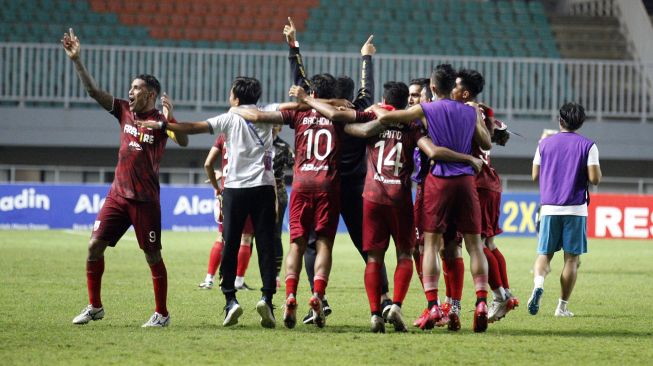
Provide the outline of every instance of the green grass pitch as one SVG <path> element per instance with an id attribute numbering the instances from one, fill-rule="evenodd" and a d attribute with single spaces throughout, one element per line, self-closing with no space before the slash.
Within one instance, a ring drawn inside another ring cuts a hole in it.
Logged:
<path id="1" fill-rule="evenodd" d="M 562 320 L 553 316 L 559 293 L 560 255 L 554 259 L 551 274 L 547 279 L 540 313 L 536 317 L 527 314 L 526 305 L 532 286 L 531 266 L 535 257 L 535 239 L 500 238 L 496 241 L 507 259 L 511 286 L 523 305 L 482 334 L 472 333 L 473 286 L 468 270 L 463 299 L 462 330 L 454 334 L 443 329 L 423 332 L 411 327 L 409 334 L 394 334 L 390 327 L 387 334 L 369 334 L 369 310 L 363 284 L 364 265 L 346 235 L 338 235 L 334 251 L 334 264 L 327 293 L 334 310 L 324 329 L 298 324 L 294 330 L 285 329 L 281 320 L 282 288 L 274 301 L 278 322 L 275 330 L 261 328 L 254 306 L 260 295 L 259 291 L 239 292 L 239 300 L 245 311 L 237 327 L 222 328 L 224 299 L 219 290 L 203 291 L 196 288 L 205 275 L 208 254 L 214 237 L 213 233 L 163 233 L 163 253 L 169 276 L 168 303 L 173 322 L 167 329 L 143 329 L 139 326 L 153 313 L 154 303 L 149 269 L 131 232 L 116 247 L 107 251 L 102 295 L 106 313 L 105 319 L 82 326 L 72 326 L 71 321 L 87 303 L 84 265 L 88 233 L 57 231 L 30 232 L 2 231 L 0 235 L 0 364 L 47 364 L 184 365 L 207 364 L 244 365 L 248 364 L 315 365 L 399 364 L 411 365 L 456 364 L 651 364 L 653 357 L 653 287 L 653 242 L 645 241 L 589 240 L 590 253 L 583 256 L 577 284 L 569 306 L 577 317 Z M 425 298 L 415 274 L 403 310 L 410 323 L 425 307 Z M 306 277 L 303 273 L 300 279 L 298 315 L 303 316 L 307 310 L 308 292 Z M 247 274 L 247 283 L 255 288 L 261 286 L 255 254 Z M 396 259 L 388 258 L 388 270 L 391 277 Z"/>

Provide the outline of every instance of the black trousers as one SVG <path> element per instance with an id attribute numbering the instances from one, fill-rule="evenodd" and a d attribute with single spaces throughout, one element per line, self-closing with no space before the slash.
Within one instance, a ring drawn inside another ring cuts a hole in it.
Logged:
<path id="1" fill-rule="evenodd" d="M 282 237 L 283 223 L 285 212 L 287 207 L 288 201 L 287 195 L 284 194 L 283 196 L 278 193 L 277 192 L 278 215 L 278 219 L 275 224 L 275 230 L 274 234 L 275 264 L 276 275 L 279 275 L 283 260 L 283 250 Z"/>
<path id="2" fill-rule="evenodd" d="M 241 235 L 247 216 L 251 215 L 253 225 L 260 272 L 263 285 L 261 290 L 265 296 L 271 297 L 276 291 L 276 281 L 274 235 L 276 218 L 275 213 L 275 191 L 273 186 L 261 186 L 250 188 L 225 188 L 223 194 L 223 237 L 225 242 L 221 264 L 222 275 L 221 288 L 228 301 L 235 296 L 234 280 L 236 276 L 238 251 L 239 251 Z"/>
<path id="3" fill-rule="evenodd" d="M 362 196 L 365 177 L 343 177 L 341 181 L 340 199 L 341 207 L 340 213 L 347 228 L 350 238 L 364 261 L 367 262 L 367 253 L 363 252 L 363 201 Z M 315 241 L 316 239 L 314 233 L 311 233 L 306 251 L 305 250 L 304 259 L 307 275 L 311 288 L 311 293 L 313 288 L 314 268 L 316 253 Z M 386 269 L 384 264 L 382 268 L 382 293 L 387 293 L 389 288 Z"/>

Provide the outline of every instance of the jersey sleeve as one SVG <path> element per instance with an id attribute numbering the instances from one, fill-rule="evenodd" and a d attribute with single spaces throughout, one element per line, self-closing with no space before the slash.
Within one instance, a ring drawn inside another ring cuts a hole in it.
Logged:
<path id="1" fill-rule="evenodd" d="M 109 111 L 113 116 L 119 120 L 120 120 L 124 109 L 129 107 L 127 101 L 122 99 L 114 98 L 112 103 L 112 107 L 111 111 Z"/>
<path id="2" fill-rule="evenodd" d="M 589 151 L 588 157 L 587 166 L 597 165 L 601 165 L 599 163 L 599 152 L 597 147 L 596 144 L 593 144 Z"/>
<path id="3" fill-rule="evenodd" d="M 310 88 L 310 82 L 308 79 L 304 66 L 301 54 L 300 55 L 299 47 L 291 47 L 289 50 L 289 59 L 290 67 L 294 85 L 301 86 L 304 90 L 308 91 Z"/>
<path id="4" fill-rule="evenodd" d="M 374 84 L 372 56 L 368 55 L 362 56 L 361 71 L 361 75 L 360 80 L 361 84 L 356 97 L 353 103 L 356 110 L 363 110 L 373 104 Z"/>
<path id="5" fill-rule="evenodd" d="M 219 134 L 224 131 L 228 121 L 227 114 L 222 114 L 215 117 L 211 118 L 206 121 L 207 122 L 209 126 L 210 134 Z"/>
<path id="6" fill-rule="evenodd" d="M 539 149 L 539 145 L 538 148 L 536 150 L 533 161 L 533 165 L 541 165 L 541 157 Z"/>
<path id="7" fill-rule="evenodd" d="M 283 110 L 279 112 L 283 115 L 282 116 L 284 124 L 289 125 L 289 127 L 293 129 L 295 128 L 294 121 L 296 113 L 296 111 L 290 110 Z"/>
<path id="8" fill-rule="evenodd" d="M 360 111 L 356 111 L 356 118 L 355 122 L 368 122 L 373 120 L 377 118 L 375 113 L 370 111 L 368 112 Z"/>

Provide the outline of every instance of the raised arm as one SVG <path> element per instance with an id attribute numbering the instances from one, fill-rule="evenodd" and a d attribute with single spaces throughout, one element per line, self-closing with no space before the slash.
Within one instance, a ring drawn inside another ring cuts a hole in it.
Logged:
<path id="1" fill-rule="evenodd" d="M 284 120 L 281 112 L 277 111 L 261 111 L 256 108 L 233 107 L 228 111 L 231 113 L 237 114 L 246 120 L 255 123 L 284 124 Z"/>
<path id="2" fill-rule="evenodd" d="M 171 101 L 167 94 L 163 93 L 161 100 L 163 107 L 163 113 L 167 120 L 172 123 L 177 123 L 173 116 L 173 106 Z M 176 133 L 168 129 L 167 128 L 166 132 L 169 137 L 176 143 L 180 146 L 185 147 L 188 145 L 188 136 L 183 133 Z"/>
<path id="3" fill-rule="evenodd" d="M 307 90 L 310 88 L 310 82 L 305 71 L 303 61 L 299 49 L 299 44 L 296 37 L 296 28 L 291 18 L 288 17 L 289 24 L 284 26 L 283 34 L 285 35 L 289 46 L 289 61 L 294 85 L 298 85 Z"/>
<path id="4" fill-rule="evenodd" d="M 91 76 L 81 60 L 80 55 L 80 51 L 81 49 L 79 39 L 74 33 L 72 28 L 70 28 L 68 33 L 64 33 L 63 39 L 61 41 L 65 51 L 74 64 L 77 73 L 89 96 L 97 101 L 102 107 L 108 111 L 112 111 L 114 97 L 109 93 L 99 88 L 92 76 Z"/>
<path id="5" fill-rule="evenodd" d="M 313 108 L 325 117 L 335 122 L 345 122 L 347 123 L 356 121 L 356 110 L 340 110 L 323 100 L 316 99 L 308 95 L 302 87 L 294 85 L 289 89 L 289 96 L 296 97 L 299 103 L 306 104 Z"/>
<path id="6" fill-rule="evenodd" d="M 406 110 L 398 110 L 390 112 L 386 114 L 380 118 L 380 122 L 385 125 L 400 124 L 409 124 L 414 121 L 424 119 L 424 113 L 422 107 L 418 104 Z"/>
<path id="7" fill-rule="evenodd" d="M 356 110 L 363 110 L 373 104 L 374 93 L 375 89 L 372 57 L 376 52 L 376 48 L 372 42 L 373 38 L 373 35 L 370 36 L 361 49 L 361 54 L 362 58 L 361 65 L 360 87 L 356 97 L 353 102 Z"/>
<path id="8" fill-rule="evenodd" d="M 477 174 L 481 170 L 483 162 L 482 160 L 473 156 L 456 152 L 445 147 L 436 146 L 429 137 L 424 136 L 417 141 L 418 146 L 430 159 L 434 160 L 466 163 L 472 166 Z"/>

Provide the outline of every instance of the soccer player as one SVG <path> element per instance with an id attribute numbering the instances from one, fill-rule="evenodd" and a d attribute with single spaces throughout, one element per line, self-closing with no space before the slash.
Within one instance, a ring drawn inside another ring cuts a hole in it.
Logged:
<path id="1" fill-rule="evenodd" d="M 294 167 L 294 153 L 291 146 L 285 141 L 278 136 L 281 130 L 280 124 L 273 127 L 273 135 L 274 137 L 273 144 L 275 152 L 273 161 L 273 165 L 277 194 L 277 211 L 275 231 L 275 261 L 277 276 L 277 287 L 281 287 L 279 277 L 283 259 L 282 229 L 284 217 L 288 202 L 288 197 L 285 182 L 285 169 Z"/>
<path id="2" fill-rule="evenodd" d="M 231 113 L 225 113 L 204 121 L 180 123 L 167 126 L 170 130 L 189 134 L 208 133 L 224 133 L 228 142 L 229 171 L 225 179 L 223 195 L 224 233 L 225 246 L 221 263 L 221 272 L 223 276 L 221 287 L 226 299 L 224 326 L 236 325 L 243 312 L 236 298 L 235 279 L 237 271 L 237 255 L 240 245 L 240 240 L 247 217 L 251 216 L 255 233 L 260 273 L 262 280 L 262 297 L 255 307 L 261 318 L 260 325 L 269 329 L 276 326 L 276 320 L 273 313 L 272 298 L 276 290 L 276 274 L 274 260 L 274 228 L 276 219 L 275 206 L 275 183 L 272 168 L 273 149 L 272 144 L 272 124 L 251 124 L 238 115 Z M 233 80 L 229 98 L 229 102 L 232 107 L 239 106 L 243 109 L 258 110 L 256 106 L 262 92 L 261 85 L 257 79 L 246 77 L 238 77 Z M 153 128 L 167 128 L 143 121 L 142 125 Z M 265 109 L 276 110 L 279 105 L 268 105 Z"/>
<path id="3" fill-rule="evenodd" d="M 564 253 L 564 264 L 560 279 L 561 293 L 554 315 L 558 317 L 570 317 L 574 315 L 567 306 L 576 281 L 581 255 L 587 252 L 587 235 L 586 231 L 587 205 L 589 201 L 588 184 L 599 185 L 602 175 L 599 163 L 599 153 L 596 144 L 591 140 L 577 133 L 582 126 L 585 119 L 585 109 L 579 104 L 571 102 L 565 104 L 560 108 L 559 123 L 560 132 L 540 141 L 533 160 L 532 176 L 534 181 L 539 183 L 541 207 L 541 222 L 537 257 L 534 266 L 534 288 L 528 303 L 529 314 L 537 315 L 543 293 L 544 279 L 550 272 L 550 263 L 555 253 L 562 249 Z"/>
<path id="4" fill-rule="evenodd" d="M 227 148 L 224 134 L 220 134 L 209 152 L 205 161 L 204 166 L 209 181 L 214 189 L 218 204 L 216 216 L 218 225 L 218 235 L 214 243 L 210 253 L 208 268 L 206 276 L 203 282 L 199 284 L 199 288 L 208 290 L 213 288 L 215 274 L 220 263 L 224 246 L 224 241 L 222 235 L 223 228 L 221 207 L 225 176 L 228 171 L 228 159 Z M 252 244 L 253 230 L 251 217 L 248 217 L 241 237 L 241 243 L 238 254 L 238 262 L 235 286 L 236 290 L 252 290 L 244 281 L 244 277 L 249 263 L 252 251 Z M 219 156 L 221 159 L 221 170 L 214 170 L 214 165 Z"/>
<path id="5" fill-rule="evenodd" d="M 488 312 L 488 322 L 493 322 L 503 317 L 518 304 L 518 300 L 511 294 L 508 283 L 505 258 L 494 242 L 494 237 L 502 232 L 499 226 L 500 207 L 502 187 L 500 178 L 490 163 L 490 151 L 483 150 L 475 143 L 473 149 L 473 155 L 478 156 L 484 161 L 483 168 L 475 177 L 481 211 L 481 236 L 484 242 L 484 251 L 488 264 L 489 285 L 493 292 L 494 298 Z M 476 100 L 477 96 L 482 92 L 485 82 L 483 77 L 477 70 L 463 69 L 457 73 L 456 86 L 452 92 L 452 99 L 465 103 Z M 507 142 L 509 136 L 505 124 L 495 120 L 493 110 L 485 105 L 480 105 L 483 113 L 485 124 L 492 137 L 492 141 L 502 146 Z M 458 302 L 461 299 L 453 299 Z"/>
<path id="6" fill-rule="evenodd" d="M 432 93 L 430 89 L 430 80 L 427 78 L 417 78 L 411 80 L 409 84 L 409 88 L 408 107 L 411 107 L 417 104 L 424 102 L 430 102 L 433 97 Z"/>
<path id="7" fill-rule="evenodd" d="M 442 236 L 450 225 L 454 225 L 463 235 L 466 247 L 471 259 L 471 269 L 476 289 L 477 299 L 474 320 L 474 331 L 483 333 L 487 328 L 487 261 L 483 254 L 480 236 L 480 218 L 478 197 L 474 183 L 474 170 L 469 164 L 438 161 L 433 167 L 425 182 L 424 199 L 424 223 L 425 237 L 424 241 L 423 278 L 425 293 L 427 297 L 431 314 L 429 323 L 437 323 L 443 315 L 438 303 L 437 295 L 440 267 L 437 256 L 441 246 Z M 449 97 L 455 84 L 456 74 L 451 65 L 438 65 L 431 75 L 431 88 L 438 100 L 431 103 L 423 103 L 402 111 L 392 111 L 379 119 L 384 124 L 400 123 L 407 124 L 419 119 L 427 127 L 429 135 L 435 145 L 448 148 L 462 154 L 470 154 L 473 140 L 485 149 L 489 149 L 491 145 L 490 135 L 484 125 L 478 109 L 453 101 Z M 426 323 L 423 329 L 433 325 Z"/>
<path id="8" fill-rule="evenodd" d="M 308 97 L 300 87 L 293 87 L 290 94 L 297 96 L 299 101 L 306 103 L 331 120 L 350 123 L 344 126 L 346 133 L 367 139 L 368 165 L 364 192 L 363 247 L 368 256 L 365 274 L 365 285 L 371 311 L 371 332 L 386 332 L 380 304 L 382 292 L 381 283 L 381 268 L 391 235 L 397 249 L 397 266 L 394 277 L 393 304 L 387 313 L 387 319 L 394 327 L 395 331 L 407 332 L 401 311 L 401 306 L 405 298 L 413 272 L 412 256 L 415 240 L 412 214 L 413 210 L 410 175 L 413 171 L 412 156 L 414 148 L 418 146 L 425 151 L 430 158 L 473 163 L 480 168 L 481 163 L 479 159 L 434 146 L 429 138 L 425 136 L 424 128 L 417 122 L 413 124 L 392 126 L 383 132 L 378 121 L 366 123 L 352 123 L 352 122 L 375 118 L 374 113 L 363 113 L 352 110 L 340 111 L 326 104 Z M 373 109 L 379 114 L 385 113 L 383 109 L 392 110 L 405 108 L 407 104 L 408 88 L 403 82 L 389 82 L 384 85 L 384 94 L 382 107 Z"/>
<path id="9" fill-rule="evenodd" d="M 297 293 L 298 278 L 302 267 L 302 258 L 307 245 L 308 236 L 313 230 L 317 237 L 316 246 L 315 275 L 313 296 L 309 299 L 309 304 L 314 314 L 313 320 L 315 325 L 321 328 L 325 326 L 325 316 L 322 304 L 332 264 L 332 248 L 337 228 L 340 202 L 340 186 L 339 163 L 344 125 L 334 123 L 315 110 L 267 112 L 250 109 L 234 108 L 233 112 L 252 122 L 259 123 L 289 124 L 295 131 L 295 142 L 296 154 L 292 192 L 290 199 L 290 247 L 286 259 L 286 300 L 283 319 L 285 326 L 292 329 L 296 325 Z M 311 93 L 314 98 L 333 99 L 336 94 L 336 80 L 331 74 L 319 74 L 311 78 Z"/>
<path id="10" fill-rule="evenodd" d="M 158 171 L 168 136 L 172 137 L 179 145 L 186 146 L 188 141 L 186 135 L 180 134 L 176 135 L 137 127 L 134 120 L 145 119 L 164 124 L 168 122 L 167 117 L 155 108 L 157 97 L 160 93 L 160 84 L 154 76 L 144 74 L 137 77 L 132 81 L 127 100 L 118 99 L 98 87 L 92 76 L 88 72 L 80 57 L 80 41 L 71 28 L 63 37 L 62 42 L 64 50 L 75 66 L 76 71 L 89 95 L 101 106 L 117 118 L 121 129 L 119 159 L 116 167 L 114 180 L 105 201 L 96 219 L 89 244 L 86 266 L 89 304 L 72 322 L 76 324 L 83 324 L 104 318 L 105 313 L 101 299 L 101 282 L 104 269 L 104 253 L 107 247 L 114 247 L 129 227 L 133 225 L 138 242 L 151 269 L 155 297 L 156 311 L 142 327 L 164 327 L 170 325 L 170 317 L 166 306 L 167 288 L 167 271 L 161 255 L 161 220 Z"/>
<path id="11" fill-rule="evenodd" d="M 341 177 L 340 202 L 341 209 L 340 213 L 347 228 L 350 238 L 364 261 L 367 261 L 367 256 L 362 247 L 363 226 L 362 222 L 363 214 L 363 202 L 362 195 L 365 182 L 366 171 L 365 156 L 366 147 L 365 140 L 345 133 L 342 142 L 342 151 L 339 168 Z M 336 97 L 353 102 L 351 107 L 359 111 L 363 111 L 373 103 L 374 83 L 372 59 L 377 50 L 372 42 L 374 36 L 370 36 L 361 49 L 361 68 L 360 87 L 354 99 L 354 82 L 349 76 L 341 76 L 336 79 L 337 85 Z M 289 59 L 294 85 L 302 86 L 306 90 L 310 90 L 310 81 L 307 76 L 299 49 L 299 44 L 294 24 L 289 16 L 289 24 L 284 26 L 283 32 L 289 45 Z M 315 262 L 316 253 L 315 244 L 315 235 L 310 235 L 306 250 L 304 254 L 305 266 L 312 293 L 314 282 L 314 274 L 312 269 Z M 382 298 L 384 312 L 385 316 L 393 303 L 388 296 L 388 283 L 385 264 L 382 268 L 382 287 L 384 291 Z M 323 303 L 325 315 L 329 315 L 332 310 L 325 297 Z M 313 323 L 312 310 L 304 318 L 302 323 L 307 324 Z"/>

